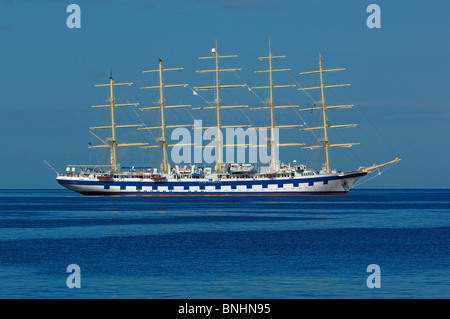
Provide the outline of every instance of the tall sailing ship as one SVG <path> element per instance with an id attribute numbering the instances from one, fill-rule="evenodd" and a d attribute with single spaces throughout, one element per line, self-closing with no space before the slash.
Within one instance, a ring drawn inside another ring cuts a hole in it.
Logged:
<path id="1" fill-rule="evenodd" d="M 206 127 L 196 128 L 192 124 L 168 125 L 165 116 L 165 109 L 187 108 L 191 105 L 166 105 L 164 94 L 166 88 L 175 87 L 186 87 L 188 84 L 165 84 L 163 80 L 163 72 L 181 70 L 181 68 L 163 68 L 162 59 L 158 59 L 158 69 L 143 72 L 156 72 L 159 76 L 159 85 L 145 87 L 141 89 L 159 89 L 158 106 L 140 108 L 144 111 L 159 110 L 161 125 L 150 127 L 139 124 L 116 125 L 115 108 L 125 106 L 137 106 L 138 103 L 115 104 L 114 87 L 124 85 L 132 85 L 132 83 L 116 83 L 111 75 L 107 84 L 95 85 L 109 87 L 109 104 L 92 106 L 96 108 L 110 108 L 110 125 L 91 128 L 91 132 L 101 143 L 90 148 L 110 148 L 110 163 L 106 165 L 68 165 L 65 174 L 58 174 L 56 180 L 62 186 L 84 195 L 321 195 L 345 195 L 350 190 L 357 180 L 380 168 L 401 161 L 398 157 L 391 161 L 385 163 L 343 172 L 330 169 L 330 148 L 343 147 L 351 147 L 360 143 L 331 144 L 329 140 L 328 129 L 353 127 L 357 124 L 331 125 L 327 120 L 327 110 L 332 109 L 351 108 L 353 105 L 327 105 L 325 99 L 325 89 L 335 87 L 345 86 L 349 84 L 324 85 L 324 73 L 340 71 L 345 69 L 323 69 L 322 57 L 319 58 L 319 70 L 301 73 L 302 75 L 315 74 L 320 76 L 320 86 L 298 89 L 303 91 L 320 89 L 321 101 L 310 108 L 300 108 L 296 105 L 274 105 L 274 88 L 295 87 L 295 85 L 273 85 L 273 73 L 287 71 L 291 69 L 273 69 L 273 60 L 286 57 L 272 54 L 270 44 L 268 56 L 258 58 L 268 62 L 268 69 L 255 72 L 268 74 L 269 84 L 265 86 L 251 87 L 252 90 L 264 89 L 270 92 L 266 106 L 250 108 L 252 110 L 264 109 L 270 111 L 270 126 L 256 127 L 249 125 L 223 125 L 221 119 L 221 109 L 247 108 L 247 105 L 222 105 L 220 95 L 222 89 L 241 87 L 246 85 L 224 85 L 219 80 L 219 75 L 224 72 L 235 72 L 241 69 L 219 69 L 219 59 L 236 57 L 236 55 L 219 55 L 216 43 L 211 55 L 200 59 L 212 59 L 215 63 L 215 69 L 196 71 L 200 73 L 215 73 L 215 83 L 211 86 L 194 87 L 195 92 L 210 90 L 215 91 L 215 101 L 206 107 L 192 108 L 201 110 L 208 109 L 214 111 L 216 122 L 212 129 L 217 130 L 216 138 L 207 146 L 188 145 L 196 147 L 214 147 L 217 156 L 214 167 L 178 166 L 169 164 L 168 149 L 181 144 L 167 144 L 166 129 L 185 127 L 193 129 L 207 129 Z M 298 129 L 302 131 L 323 131 L 323 138 L 319 139 L 320 145 L 306 146 L 301 143 L 278 143 L 275 134 L 277 129 L 299 128 L 303 125 L 275 125 L 274 113 L 285 108 L 294 108 L 301 111 L 321 111 L 321 125 L 317 127 L 309 127 Z M 117 148 L 137 145 L 142 148 L 160 148 L 162 152 L 161 168 L 139 167 L 119 167 L 117 160 Z M 265 147 L 271 149 L 270 169 L 260 170 L 255 164 L 237 163 L 223 163 L 223 150 L 227 147 Z M 300 147 L 311 150 L 324 150 L 325 160 L 320 171 L 295 163 L 283 166 L 277 157 L 276 147 Z M 267 142 L 259 145 L 237 144 L 225 145 L 221 139 L 223 129 L 240 127 L 251 128 L 257 130 L 266 129 L 270 134 Z M 145 143 L 118 143 L 116 139 L 116 128 L 136 128 L 140 130 L 161 130 L 161 137 L 157 139 L 158 145 L 149 145 Z M 111 130 L 111 137 L 104 140 L 92 131 Z"/>

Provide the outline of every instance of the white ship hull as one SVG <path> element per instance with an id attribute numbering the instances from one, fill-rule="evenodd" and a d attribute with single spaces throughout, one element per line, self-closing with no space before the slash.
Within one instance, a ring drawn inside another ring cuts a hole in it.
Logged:
<path id="1" fill-rule="evenodd" d="M 184 177 L 178 178 L 169 176 L 165 179 L 159 180 L 148 178 L 119 177 L 103 178 L 94 175 L 86 176 L 73 176 L 61 175 L 57 177 L 58 183 L 67 188 L 84 195 L 345 195 L 359 178 L 365 176 L 368 172 L 356 171 L 342 173 L 322 174 L 311 176 L 260 178 L 254 177 L 245 178 L 241 177 L 234 177 L 217 179 Z"/>

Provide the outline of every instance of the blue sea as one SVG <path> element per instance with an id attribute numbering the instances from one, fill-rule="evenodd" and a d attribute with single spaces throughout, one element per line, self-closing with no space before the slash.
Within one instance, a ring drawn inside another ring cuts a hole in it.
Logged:
<path id="1" fill-rule="evenodd" d="M 346 196 L 279 196 L 99 197 L 86 197 L 64 189 L 53 190 L 0 190 L 0 298 L 84 298 L 217 299 L 260 299 L 349 298 L 353 299 L 392 298 L 450 298 L 450 190 L 353 190 Z M 68 265 L 79 265 L 78 280 L 81 288 L 68 288 Z M 368 278 L 374 274 L 366 269 L 373 264 L 378 266 L 377 280 L 379 287 L 369 288 Z"/>

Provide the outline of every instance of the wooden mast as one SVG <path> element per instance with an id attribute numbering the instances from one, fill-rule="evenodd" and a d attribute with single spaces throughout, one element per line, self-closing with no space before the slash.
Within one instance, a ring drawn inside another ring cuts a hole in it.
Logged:
<path id="1" fill-rule="evenodd" d="M 305 91 L 305 90 L 320 89 L 321 91 L 321 107 L 306 108 L 300 109 L 301 111 L 320 110 L 322 111 L 323 126 L 317 127 L 301 129 L 304 131 L 310 130 L 318 130 L 322 129 L 324 133 L 324 137 L 322 141 L 323 145 L 316 146 L 312 146 L 302 147 L 305 149 L 312 149 L 325 148 L 325 153 L 326 161 L 324 164 L 326 173 L 330 173 L 329 147 L 351 147 L 354 145 L 359 145 L 359 143 L 330 144 L 329 145 L 328 134 L 327 129 L 334 128 L 355 127 L 357 124 L 335 125 L 331 125 L 327 123 L 326 111 L 327 109 L 348 108 L 352 107 L 354 105 L 346 105 L 326 106 L 324 91 L 325 88 L 340 87 L 344 86 L 348 86 L 351 84 L 328 85 L 324 85 L 323 77 L 323 73 L 330 72 L 340 71 L 345 70 L 345 68 L 324 70 L 322 63 L 322 56 L 320 52 L 319 57 L 319 70 L 317 71 L 303 72 L 299 74 L 305 75 L 308 74 L 315 74 L 319 73 L 320 77 L 320 86 L 316 87 L 302 88 L 298 89 Z"/>
<path id="2" fill-rule="evenodd" d="M 108 141 L 108 138 L 106 142 L 93 133 L 91 132 L 94 136 L 98 138 L 104 144 L 100 145 L 89 146 L 89 148 L 94 148 L 111 147 L 111 168 L 112 172 L 117 171 L 117 159 L 116 148 L 126 146 L 134 146 L 147 145 L 147 143 L 137 143 L 117 144 L 116 137 L 116 128 L 124 128 L 139 127 L 143 125 L 116 125 L 115 118 L 115 107 L 120 106 L 136 106 L 140 103 L 115 104 L 114 91 L 114 86 L 125 85 L 131 86 L 134 83 L 114 83 L 114 78 L 113 80 L 112 74 L 109 79 L 109 83 L 105 84 L 95 85 L 97 87 L 106 86 L 110 86 L 110 97 L 108 101 L 111 103 L 107 105 L 95 105 L 91 107 L 110 107 L 111 117 L 111 125 L 107 126 L 91 127 L 90 130 L 105 129 L 111 129 L 112 136 Z"/>
<path id="3" fill-rule="evenodd" d="M 223 147 L 232 146 L 236 145 L 223 145 L 221 138 L 221 128 L 226 127 L 221 125 L 220 110 L 227 108 L 243 108 L 248 107 L 247 105 L 231 106 L 222 106 L 220 98 L 220 89 L 229 88 L 243 87 L 246 85 L 224 85 L 220 84 L 219 77 L 219 72 L 233 72 L 240 71 L 240 68 L 228 69 L 219 69 L 219 59 L 226 58 L 237 57 L 237 55 L 219 55 L 217 44 L 217 39 L 215 42 L 215 46 L 212 50 L 212 56 L 204 57 L 199 57 L 199 59 L 215 59 L 215 69 L 207 70 L 198 70 L 197 73 L 208 73 L 215 72 L 215 86 L 207 86 L 197 87 L 193 88 L 197 91 L 204 90 L 215 90 L 215 106 L 211 107 L 204 107 L 192 108 L 195 109 L 215 109 L 216 113 L 217 142 L 217 150 L 218 158 L 216 162 L 216 171 L 221 171 L 223 166 L 222 165 L 222 161 Z M 227 125 L 226 128 L 249 127 L 249 125 Z M 206 129 L 211 127 L 204 127 L 201 129 Z"/>
<path id="4" fill-rule="evenodd" d="M 157 107 L 150 107 L 140 108 L 140 110 L 161 110 L 161 126 L 140 128 L 139 130 L 156 129 L 161 129 L 163 135 L 157 141 L 161 143 L 161 145 L 151 146 L 145 146 L 141 148 L 151 148 L 162 147 L 163 151 L 163 163 L 162 171 L 167 174 L 168 170 L 168 166 L 167 147 L 170 147 L 174 145 L 167 145 L 166 134 L 166 128 L 185 127 L 191 127 L 194 125 L 166 125 L 165 120 L 165 109 L 170 108 L 179 108 L 188 107 L 191 105 L 176 105 L 166 106 L 164 96 L 164 88 L 177 87 L 186 87 L 188 84 L 177 84 L 165 85 L 163 82 L 163 71 L 172 71 L 181 70 L 184 68 L 163 68 L 162 64 L 162 60 L 160 57 L 158 63 L 159 67 L 157 70 L 153 70 L 143 71 L 145 73 L 158 72 L 159 76 L 159 85 L 157 86 L 141 87 L 141 89 L 159 89 L 160 97 L 157 103 L 161 105 Z"/>
<path id="5" fill-rule="evenodd" d="M 269 107 L 261 107 L 251 108 L 251 110 L 262 109 L 270 109 L 270 125 L 271 135 L 270 139 L 271 151 L 271 169 L 276 172 L 276 154 L 275 150 L 277 146 L 290 146 L 305 145 L 302 143 L 298 143 L 276 144 L 275 137 L 275 128 L 289 128 L 300 127 L 303 125 L 290 125 L 276 126 L 274 123 L 274 109 L 289 108 L 297 108 L 297 105 L 281 106 L 274 106 L 273 89 L 274 88 L 295 87 L 295 85 L 273 85 L 273 72 L 291 71 L 288 69 L 273 69 L 272 64 L 272 59 L 281 58 L 285 58 L 285 56 L 276 56 L 272 55 L 271 48 L 271 42 L 269 38 L 269 53 L 267 57 L 259 57 L 259 61 L 260 60 L 268 59 L 269 63 L 269 69 L 265 70 L 255 71 L 255 73 L 260 73 L 269 72 L 269 86 L 252 87 L 252 89 L 269 89 L 270 95 L 268 103 L 269 103 Z"/>

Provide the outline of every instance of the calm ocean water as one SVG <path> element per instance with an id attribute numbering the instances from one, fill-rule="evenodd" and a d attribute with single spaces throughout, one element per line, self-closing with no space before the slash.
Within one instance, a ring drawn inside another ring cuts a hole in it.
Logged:
<path id="1" fill-rule="evenodd" d="M 354 190 L 346 196 L 296 196 L 162 197 L 85 197 L 66 190 L 0 190 L 0 298 L 274 298 L 450 298 L 450 190 Z M 80 266 L 81 288 L 68 289 L 66 283 L 69 274 L 66 269 L 71 263 Z M 381 287 L 369 289 L 366 283 L 368 276 L 367 267 L 370 263 L 380 266 Z"/>

